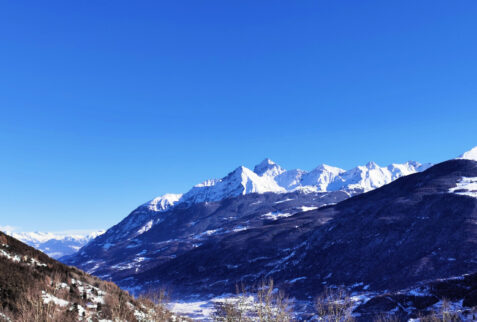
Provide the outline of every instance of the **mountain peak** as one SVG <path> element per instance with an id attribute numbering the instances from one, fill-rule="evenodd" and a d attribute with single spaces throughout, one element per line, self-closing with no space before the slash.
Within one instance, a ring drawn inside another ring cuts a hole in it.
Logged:
<path id="1" fill-rule="evenodd" d="M 259 165 L 275 165 L 276 163 L 270 159 L 269 158 L 265 158 Z"/>
<path id="2" fill-rule="evenodd" d="M 462 155 L 457 158 L 459 159 L 465 159 L 470 160 L 477 161 L 477 146 L 472 149 L 462 154 Z"/>
<path id="3" fill-rule="evenodd" d="M 339 174 L 344 172 L 346 171 L 342 169 L 337 167 L 332 166 L 325 164 L 321 164 L 316 167 L 316 168 L 312 170 L 312 172 L 317 171 L 327 171 Z"/>
<path id="4" fill-rule="evenodd" d="M 380 167 L 375 163 L 375 162 L 371 161 L 366 164 L 366 168 L 371 169 L 376 169 Z"/>
<path id="5" fill-rule="evenodd" d="M 254 168 L 254 172 L 260 176 L 262 176 L 266 174 L 272 176 L 276 176 L 286 171 L 283 169 L 273 161 L 269 158 L 265 158 L 261 163 L 257 164 Z"/>
<path id="6" fill-rule="evenodd" d="M 162 212 L 168 209 L 178 202 L 182 196 L 182 194 L 166 194 L 155 198 L 147 203 L 146 202 L 146 206 L 151 210 L 157 212 Z"/>

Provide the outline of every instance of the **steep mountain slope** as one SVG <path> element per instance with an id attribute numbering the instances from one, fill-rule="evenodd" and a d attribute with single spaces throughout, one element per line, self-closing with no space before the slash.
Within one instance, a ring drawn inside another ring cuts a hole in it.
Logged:
<path id="1" fill-rule="evenodd" d="M 64 256 L 73 254 L 90 241 L 105 232 L 103 231 L 99 231 L 86 234 L 71 234 L 61 233 L 61 234 L 37 232 L 12 232 L 6 231 L 5 233 L 39 250 L 45 253 L 51 257 L 57 259 Z"/>
<path id="2" fill-rule="evenodd" d="M 75 268 L 62 264 L 42 253 L 5 234 L 0 232 L 0 320 L 25 322 L 38 321 L 89 321 L 106 320 L 152 321 L 158 316 L 171 316 L 163 306 L 158 306 L 147 300 L 136 300 L 127 293 L 119 289 L 115 284 L 101 280 Z"/>
<path id="3" fill-rule="evenodd" d="M 256 227 L 260 227 L 276 220 L 290 216 L 295 213 L 338 202 L 349 197 L 345 192 L 306 193 L 297 192 L 282 194 L 267 193 L 261 194 L 250 194 L 213 202 L 201 203 L 190 205 L 183 204 L 158 214 L 149 211 L 147 204 L 138 208 L 120 223 L 108 230 L 105 234 L 98 237 L 73 256 L 63 259 L 66 263 L 78 266 L 100 277 L 124 283 L 125 286 L 130 286 L 129 282 L 136 274 L 161 264 L 194 249 L 207 242 Z M 138 221 L 144 224 L 137 225 Z"/>
<path id="4" fill-rule="evenodd" d="M 477 235 L 477 198 L 462 194 L 462 189 L 454 189 L 466 178 L 477 178 L 477 162 L 466 160 L 452 160 L 437 165 L 424 172 L 407 176 L 376 190 L 342 201 L 336 205 L 299 213 L 251 228 L 211 239 L 152 268 L 143 271 L 124 282 L 131 287 L 152 283 L 173 285 L 176 290 L 188 294 L 198 293 L 209 294 L 220 294 L 231 291 L 236 282 L 252 284 L 262 277 L 273 277 L 279 285 L 298 297 L 304 298 L 315 295 L 325 285 L 356 285 L 357 290 L 398 290 L 422 281 L 457 276 L 477 271 L 477 257 L 475 250 Z"/>

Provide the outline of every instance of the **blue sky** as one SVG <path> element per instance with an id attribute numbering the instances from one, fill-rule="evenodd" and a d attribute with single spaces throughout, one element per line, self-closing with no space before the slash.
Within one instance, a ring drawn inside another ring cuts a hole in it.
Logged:
<path id="1" fill-rule="evenodd" d="M 3 1 L 0 10 L 0 225 L 10 225 L 22 230 L 58 231 L 62 230 L 107 228 L 119 221 L 139 204 L 165 192 L 183 192 L 194 184 L 211 177 L 220 177 L 241 164 L 250 167 L 268 156 L 286 168 L 311 169 L 321 163 L 347 168 L 373 160 L 382 165 L 414 159 L 423 162 L 437 162 L 451 158 L 477 145 L 477 44 L 475 40 L 477 5 L 475 1 L 242 1 Z"/>

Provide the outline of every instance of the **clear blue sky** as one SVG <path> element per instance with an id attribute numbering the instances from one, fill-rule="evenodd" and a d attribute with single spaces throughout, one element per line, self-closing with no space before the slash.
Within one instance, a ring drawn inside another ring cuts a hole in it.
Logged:
<path id="1" fill-rule="evenodd" d="M 139 204 L 165 192 L 184 192 L 192 185 L 211 177 L 220 177 L 241 164 L 250 167 L 268 156 L 287 168 L 310 169 L 321 163 L 347 168 L 373 160 L 382 165 L 414 159 L 423 162 L 436 162 L 453 157 L 477 145 L 477 1 L 320 1 L 206 1 L 3 1 L 0 6 L 0 225 L 14 226 L 21 230 L 57 231 L 61 230 L 107 228 L 119 221 Z"/>

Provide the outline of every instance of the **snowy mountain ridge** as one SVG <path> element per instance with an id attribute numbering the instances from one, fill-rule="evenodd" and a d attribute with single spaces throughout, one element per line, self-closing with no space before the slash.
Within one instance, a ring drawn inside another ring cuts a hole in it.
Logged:
<path id="1" fill-rule="evenodd" d="M 195 186 L 184 194 L 167 194 L 154 199 L 143 205 L 151 210 L 162 212 L 177 204 L 192 204 L 216 201 L 251 193 L 284 193 L 296 191 L 300 191 L 304 193 L 315 192 L 344 191 L 351 195 L 372 190 L 389 183 L 403 176 L 426 170 L 432 164 L 422 164 L 413 160 L 402 164 L 392 164 L 386 167 L 381 167 L 372 161 L 363 166 L 359 166 L 347 171 L 343 169 L 323 164 L 310 171 L 298 169 L 286 170 L 271 160 L 267 158 L 255 166 L 253 171 L 243 166 L 237 168 L 226 176 L 220 179 L 209 179 Z"/>

